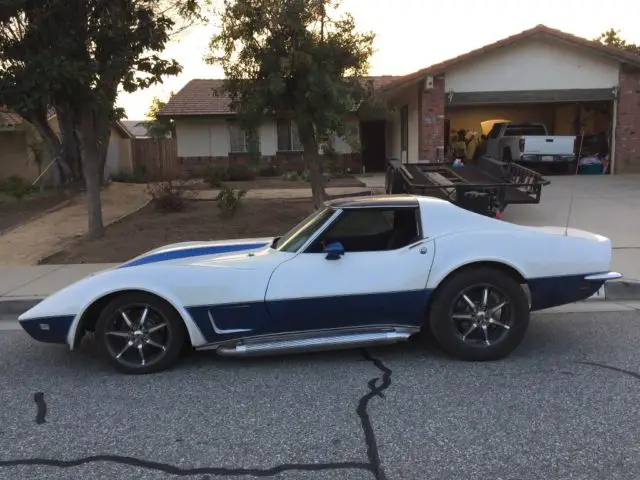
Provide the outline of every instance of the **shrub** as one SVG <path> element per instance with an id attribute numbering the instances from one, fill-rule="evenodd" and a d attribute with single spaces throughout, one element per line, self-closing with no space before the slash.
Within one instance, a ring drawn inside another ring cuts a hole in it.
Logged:
<path id="1" fill-rule="evenodd" d="M 0 191 L 18 200 L 20 200 L 24 197 L 29 194 L 32 189 L 32 185 L 28 182 L 19 176 L 13 175 L 4 180 L 0 182 Z"/>
<path id="2" fill-rule="evenodd" d="M 227 173 L 230 181 L 250 181 L 255 179 L 256 175 L 255 169 L 247 165 L 235 164 L 231 165 L 227 168 Z"/>
<path id="3" fill-rule="evenodd" d="M 291 171 L 287 172 L 282 176 L 283 180 L 290 181 L 310 181 L 310 171 L 307 169 L 300 171 Z"/>
<path id="4" fill-rule="evenodd" d="M 223 182 L 229 180 L 229 175 L 225 167 L 212 165 L 206 167 L 204 171 L 204 180 L 210 187 L 215 188 L 220 187 Z"/>
<path id="5" fill-rule="evenodd" d="M 264 177 L 273 177 L 278 176 L 278 168 L 274 165 L 267 165 L 269 166 L 262 167 L 259 171 L 259 176 Z"/>
<path id="6" fill-rule="evenodd" d="M 131 172 L 119 171 L 114 173 L 110 174 L 110 178 L 112 182 L 129 183 L 145 183 L 145 175 L 142 173 L 137 171 Z"/>
<path id="7" fill-rule="evenodd" d="M 187 202 L 191 197 L 193 192 L 187 189 L 184 182 L 180 180 L 169 180 L 147 185 L 147 189 L 153 200 L 154 205 L 157 211 L 164 212 L 178 212 L 183 210 L 187 207 Z"/>
<path id="8" fill-rule="evenodd" d="M 242 202 L 247 192 L 244 190 L 235 190 L 224 185 L 215 199 L 220 211 L 220 215 L 224 218 L 230 218 L 234 216 L 242 205 Z"/>

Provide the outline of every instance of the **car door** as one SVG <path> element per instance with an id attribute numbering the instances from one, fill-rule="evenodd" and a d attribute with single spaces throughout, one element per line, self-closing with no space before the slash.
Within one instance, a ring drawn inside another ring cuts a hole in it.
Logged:
<path id="1" fill-rule="evenodd" d="M 422 320 L 428 298 L 426 287 L 434 256 L 434 243 L 421 237 L 419 208 L 407 209 L 346 209 L 329 227 L 292 259 L 278 266 L 273 273 L 267 288 L 265 299 L 272 323 L 269 331 L 280 332 L 391 325 L 417 325 Z M 389 248 L 391 237 L 399 232 L 393 222 L 399 211 L 407 218 L 407 213 L 415 219 L 415 232 Z M 322 248 L 337 241 L 344 245 L 344 254 L 331 260 Z"/>

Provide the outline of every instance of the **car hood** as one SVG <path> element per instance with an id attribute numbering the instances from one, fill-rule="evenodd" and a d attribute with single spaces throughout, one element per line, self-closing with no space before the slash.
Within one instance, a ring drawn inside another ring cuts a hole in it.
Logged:
<path id="1" fill-rule="evenodd" d="M 275 237 L 265 237 L 261 238 L 249 238 L 229 240 L 212 241 L 182 242 L 168 245 L 152 250 L 130 260 L 115 268 L 123 268 L 160 263 L 183 264 L 192 264 L 197 261 L 206 260 L 221 259 L 226 256 L 242 253 L 245 254 L 258 251 L 269 247 Z"/>

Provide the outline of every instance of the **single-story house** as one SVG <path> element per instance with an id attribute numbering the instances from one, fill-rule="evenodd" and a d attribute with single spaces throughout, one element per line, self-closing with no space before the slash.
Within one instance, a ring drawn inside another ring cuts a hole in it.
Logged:
<path id="1" fill-rule="evenodd" d="M 16 175 L 30 182 L 35 181 L 40 174 L 40 168 L 44 170 L 50 163 L 52 159 L 47 148 L 38 134 L 21 116 L 5 108 L 0 108 L 0 178 L 5 178 Z M 133 137 L 120 122 L 114 122 L 111 127 L 111 133 L 105 169 L 108 174 L 123 170 L 131 170 L 131 146 L 129 140 Z M 53 129 L 59 136 L 60 132 L 56 114 L 52 111 L 47 119 Z M 41 179 L 45 184 L 50 183 L 53 179 L 55 168 L 50 168 Z M 40 158 L 40 167 L 36 159 L 37 154 Z"/>
<path id="2" fill-rule="evenodd" d="M 451 134 L 460 130 L 481 130 L 481 122 L 493 119 L 505 119 L 516 122 L 542 122 L 553 135 L 603 134 L 607 137 L 612 173 L 640 172 L 640 57 L 620 49 L 585 39 L 542 25 L 533 28 L 460 56 L 404 76 L 385 86 L 381 92 L 388 104 L 396 107 L 399 116 L 390 122 L 391 144 L 387 149 L 387 155 L 409 162 L 442 159 L 449 143 Z"/>
<path id="3" fill-rule="evenodd" d="M 133 137 L 138 138 L 152 138 L 146 126 L 147 121 L 143 120 L 122 120 L 121 123 Z"/>
<path id="4" fill-rule="evenodd" d="M 176 131 L 178 159 L 183 170 L 188 172 L 200 169 L 207 165 L 249 161 L 249 138 L 240 127 L 235 113 L 231 110 L 229 96 L 223 92 L 223 79 L 193 79 L 174 95 L 160 112 L 158 116 L 173 118 Z M 384 168 L 385 156 L 385 143 L 387 112 L 370 108 L 365 114 L 363 108 L 344 119 L 347 133 L 342 137 L 331 138 L 330 146 L 339 167 L 358 172 L 364 170 L 378 170 Z M 267 119 L 260 125 L 258 142 L 262 164 L 278 164 L 284 168 L 299 168 L 303 165 L 302 148 L 295 124 L 289 121 Z M 367 77 L 374 92 L 397 77 L 392 76 Z"/>
<path id="5" fill-rule="evenodd" d="M 384 169 L 385 158 L 397 158 L 404 162 L 437 161 L 444 159 L 455 132 L 462 130 L 480 133 L 490 120 L 504 119 L 516 122 L 542 122 L 552 135 L 599 135 L 606 139 L 611 173 L 640 172 L 640 57 L 620 49 L 585 39 L 542 25 L 533 28 L 457 57 L 401 77 L 371 77 L 378 100 L 386 105 L 385 112 L 364 118 L 357 111 L 345 121 L 354 128 L 359 145 L 343 139 L 336 140 L 334 148 L 341 158 L 342 165 L 356 171 L 379 171 Z M 175 119 L 178 159 L 186 170 L 212 163 L 225 163 L 246 157 L 247 137 L 238 127 L 227 96 L 221 91 L 222 80 L 197 80 L 191 81 L 171 99 L 159 114 Z M 284 165 L 299 165 L 302 150 L 294 126 L 287 122 L 268 120 L 260 127 L 260 149 L 263 160 Z"/>

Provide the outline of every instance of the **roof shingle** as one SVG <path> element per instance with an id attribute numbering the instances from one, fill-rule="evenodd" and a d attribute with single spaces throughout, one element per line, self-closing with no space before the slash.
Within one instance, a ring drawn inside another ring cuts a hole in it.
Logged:
<path id="1" fill-rule="evenodd" d="M 593 41 L 540 24 L 532 28 L 490 44 L 445 61 L 425 68 L 401 77 L 397 77 L 394 81 L 387 84 L 382 88 L 383 92 L 395 89 L 406 84 L 416 81 L 430 74 L 440 74 L 457 64 L 477 58 L 483 55 L 526 39 L 535 38 L 548 38 L 581 47 L 590 49 L 596 53 L 616 59 L 623 63 L 627 63 L 640 66 L 640 56 L 618 48 L 605 45 L 597 41 Z"/>
<path id="2" fill-rule="evenodd" d="M 159 111 L 159 116 L 169 117 L 184 116 L 206 116 L 227 115 L 234 114 L 230 108 L 230 101 L 229 97 L 223 90 L 223 79 L 193 79 L 186 84 L 182 89 L 172 96 L 165 106 Z M 374 91 L 377 91 L 399 77 L 393 76 L 385 75 L 387 76 L 373 76 L 364 78 L 373 83 Z"/>

